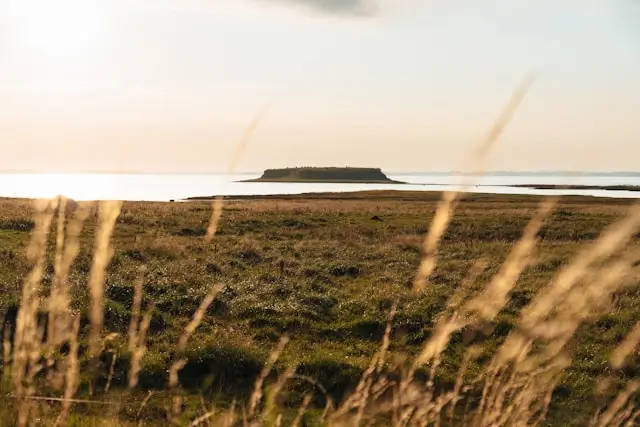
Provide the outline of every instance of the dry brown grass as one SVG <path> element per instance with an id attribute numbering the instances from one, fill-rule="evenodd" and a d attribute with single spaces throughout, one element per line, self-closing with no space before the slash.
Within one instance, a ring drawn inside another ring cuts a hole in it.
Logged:
<path id="1" fill-rule="evenodd" d="M 40 363 L 41 344 L 44 332 L 39 324 L 37 315 L 40 305 L 40 286 L 44 271 L 46 250 L 46 241 L 57 204 L 57 201 L 39 201 L 36 205 L 35 227 L 30 245 L 27 251 L 28 258 L 34 265 L 23 286 L 21 302 L 16 321 L 16 327 L 13 348 L 13 364 L 11 373 L 13 378 L 14 393 L 19 400 L 18 405 L 17 425 L 22 426 L 27 425 L 31 403 L 29 398 L 35 394 L 34 378 L 41 368 Z"/>
<path id="2" fill-rule="evenodd" d="M 640 345 L 640 322 L 638 322 L 633 329 L 619 346 L 615 349 L 610 358 L 611 364 L 615 369 L 619 369 L 623 367 L 627 359 L 637 350 Z"/>
<path id="3" fill-rule="evenodd" d="M 122 202 L 116 201 L 105 201 L 100 203 L 99 208 L 99 224 L 95 242 L 93 259 L 89 279 L 89 292 L 91 300 L 91 308 L 90 312 L 91 330 L 89 346 L 89 352 L 92 357 L 97 357 L 99 352 L 104 315 L 104 285 L 106 269 L 113 254 L 113 250 L 111 247 L 111 237 L 121 208 Z"/>

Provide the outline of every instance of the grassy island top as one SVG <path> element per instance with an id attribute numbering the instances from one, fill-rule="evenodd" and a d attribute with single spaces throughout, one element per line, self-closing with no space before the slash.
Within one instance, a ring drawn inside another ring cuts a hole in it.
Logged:
<path id="1" fill-rule="evenodd" d="M 337 167 L 336 167 L 298 167 L 294 168 L 272 169 L 266 169 L 260 178 L 249 180 L 249 182 L 322 182 L 345 183 L 401 183 L 390 179 L 378 168 Z"/>

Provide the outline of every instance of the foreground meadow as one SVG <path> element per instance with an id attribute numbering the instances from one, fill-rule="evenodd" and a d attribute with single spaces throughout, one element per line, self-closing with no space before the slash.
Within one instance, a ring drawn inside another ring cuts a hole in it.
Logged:
<path id="1" fill-rule="evenodd" d="M 54 400 L 64 395 L 70 415 L 62 421 L 75 425 L 160 425 L 170 423 L 223 425 L 233 413 L 239 425 L 321 425 L 428 425 L 436 420 L 467 425 L 589 425 L 633 425 L 640 403 L 637 392 L 640 363 L 632 331 L 640 318 L 638 223 L 630 218 L 631 201 L 574 197 L 561 200 L 534 234 L 540 238 L 538 246 L 528 245 L 518 259 L 509 258 L 531 220 L 540 212 L 540 197 L 472 195 L 462 199 L 440 243 L 435 270 L 424 287 L 416 292 L 414 278 L 424 252 L 422 245 L 440 198 L 439 193 L 373 193 L 237 199 L 226 202 L 219 230 L 210 244 L 204 238 L 211 214 L 211 203 L 124 203 L 115 222 L 110 248 L 93 246 L 100 221 L 98 205 L 90 205 L 79 239 L 78 252 L 63 283 L 68 287 L 68 312 L 78 315 L 67 325 L 78 338 L 47 344 L 52 333 L 49 297 L 59 275 L 57 218 L 51 209 L 50 226 L 35 217 L 32 201 L 0 199 L 0 314 L 5 314 L 1 425 L 20 423 L 19 411 L 27 411 L 32 425 L 53 425 L 65 403 Z M 24 285 L 35 286 L 31 296 L 36 301 L 34 339 L 46 343 L 25 348 L 23 378 L 16 384 L 16 330 L 19 309 L 25 305 Z M 29 241 L 39 228 L 51 228 L 42 252 L 42 280 L 30 281 L 37 255 L 25 256 Z M 93 275 L 92 253 L 109 251 L 102 295 L 87 285 Z M 504 305 L 492 281 L 509 263 L 517 270 L 513 286 L 506 284 Z M 552 298 L 553 306 L 537 317 L 526 310 L 537 294 Z M 94 301 L 102 301 L 103 324 L 97 348 L 90 335 L 96 320 Z M 515 355 L 507 357 L 505 350 L 524 336 L 527 344 Z M 565 288 L 548 293 L 555 281 Z M 616 350 L 625 339 L 631 350 Z M 617 396 L 621 405 L 609 418 Z M 484 313 L 495 301 L 496 313 Z M 74 214 L 67 213 L 67 230 Z"/>

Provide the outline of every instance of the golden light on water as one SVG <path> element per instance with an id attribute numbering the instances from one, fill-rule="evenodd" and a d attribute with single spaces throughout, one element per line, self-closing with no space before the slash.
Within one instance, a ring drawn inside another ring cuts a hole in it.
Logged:
<path id="1" fill-rule="evenodd" d="M 10 197 L 23 197 L 47 199 L 62 195 L 78 200 L 89 200 L 112 199 L 119 194 L 118 188 L 118 181 L 108 175 L 88 174 L 8 174 L 0 177 L 3 195 Z"/>

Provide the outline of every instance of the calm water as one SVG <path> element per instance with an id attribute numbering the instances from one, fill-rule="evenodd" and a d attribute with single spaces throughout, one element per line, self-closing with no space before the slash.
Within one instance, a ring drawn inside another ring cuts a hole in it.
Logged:
<path id="1" fill-rule="evenodd" d="M 325 192 L 344 192 L 368 190 L 441 191 L 456 188 L 463 178 L 455 175 L 435 174 L 388 175 L 393 179 L 411 183 L 415 185 L 374 184 L 240 183 L 235 181 L 255 178 L 259 175 L 224 175 L 220 174 L 200 175 L 160 174 L 137 175 L 117 174 L 0 174 L 0 197 L 47 198 L 62 194 L 77 200 L 113 199 L 124 200 L 159 201 L 177 200 L 195 196 L 226 195 L 256 195 L 295 194 Z M 593 190 L 540 190 L 512 187 L 508 185 L 528 184 L 587 185 L 631 185 L 640 186 L 640 175 L 593 175 L 567 176 L 555 174 L 521 175 L 489 175 L 473 179 L 475 186 L 469 191 L 502 194 L 531 194 L 548 195 L 553 194 L 640 198 L 640 192 Z"/>

